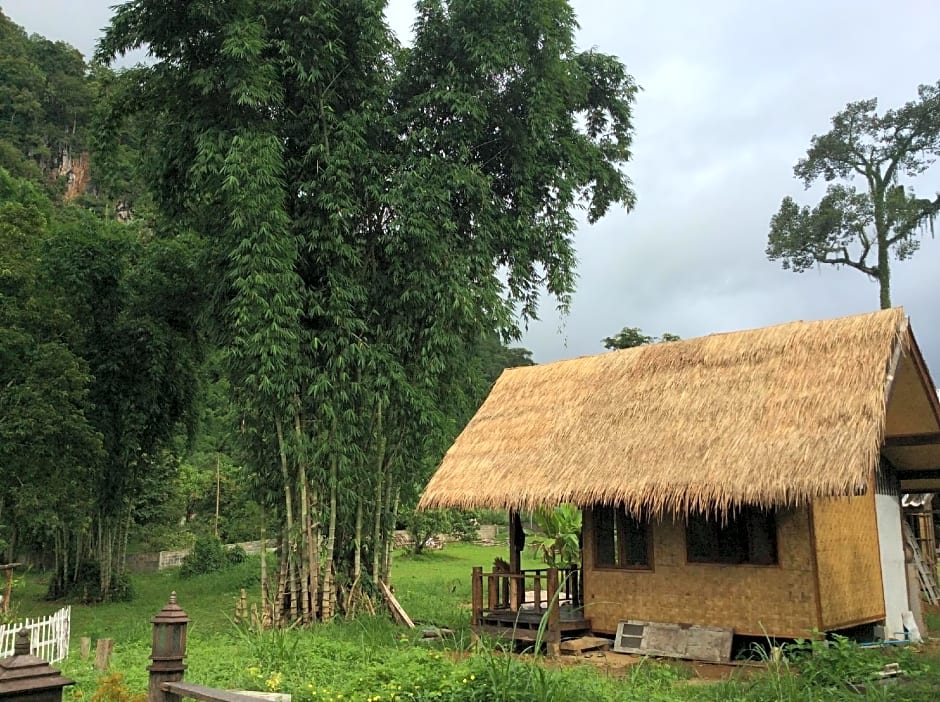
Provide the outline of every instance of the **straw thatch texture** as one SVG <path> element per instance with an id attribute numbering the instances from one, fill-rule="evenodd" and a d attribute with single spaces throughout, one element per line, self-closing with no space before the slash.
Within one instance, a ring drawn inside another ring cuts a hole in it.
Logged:
<path id="1" fill-rule="evenodd" d="M 421 507 L 505 507 L 526 509 L 565 502 L 580 504 L 622 504 L 634 512 L 657 514 L 695 510 L 724 512 L 740 504 L 799 505 L 821 496 L 853 494 L 863 491 L 877 464 L 884 433 L 886 380 L 896 344 L 907 338 L 907 322 L 901 308 L 828 321 L 802 322 L 638 348 L 503 372 L 484 404 L 451 447 L 422 497 Z"/>

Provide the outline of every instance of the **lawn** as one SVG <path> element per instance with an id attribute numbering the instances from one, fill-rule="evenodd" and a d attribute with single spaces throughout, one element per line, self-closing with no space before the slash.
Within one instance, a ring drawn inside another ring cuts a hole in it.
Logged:
<path id="1" fill-rule="evenodd" d="M 863 678 L 886 661 L 880 651 L 860 651 L 855 646 L 819 647 L 800 661 L 786 659 L 777 670 L 757 671 L 749 667 L 729 681 L 698 684 L 687 665 L 649 661 L 615 669 L 581 664 L 570 658 L 562 665 L 531 656 L 507 656 L 485 645 L 473 646 L 469 634 L 470 569 L 475 565 L 489 567 L 495 557 L 506 557 L 505 548 L 454 544 L 419 556 L 397 555 L 393 578 L 397 597 L 415 621 L 454 629 L 455 635 L 444 642 L 421 642 L 419 633 L 394 626 L 385 616 L 355 618 L 301 630 L 257 632 L 232 624 L 236 599 L 242 586 L 257 600 L 258 566 L 257 557 L 223 572 L 183 580 L 176 570 L 133 577 L 134 602 L 91 606 L 72 606 L 72 655 L 60 667 L 78 683 L 65 694 L 76 700 L 96 696 L 93 702 L 128 702 L 130 694 L 146 690 L 152 618 L 174 590 L 190 618 L 186 680 L 225 689 L 249 689 L 290 692 L 296 702 L 330 702 L 394 700 L 507 700 L 653 701 L 866 699 L 913 700 L 940 699 L 940 647 L 891 651 L 913 675 L 906 684 L 888 688 L 870 687 L 862 696 L 845 686 L 845 678 Z M 112 672 L 122 674 L 122 682 L 100 686 L 99 674 L 76 654 L 81 636 L 115 639 Z M 59 605 L 41 600 L 46 586 L 42 574 L 27 573 L 15 593 L 18 612 L 24 616 L 50 613 Z M 929 625 L 940 632 L 940 613 L 929 614 Z"/>

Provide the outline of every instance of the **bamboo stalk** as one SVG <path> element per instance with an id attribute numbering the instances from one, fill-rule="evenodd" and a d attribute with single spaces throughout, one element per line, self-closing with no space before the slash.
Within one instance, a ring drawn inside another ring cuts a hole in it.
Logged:
<path id="1" fill-rule="evenodd" d="M 330 498 L 329 507 L 330 511 L 323 580 L 323 587 L 321 611 L 323 620 L 329 620 L 334 616 L 335 587 L 333 575 L 334 566 L 333 564 L 337 518 L 336 514 L 337 504 L 338 456 L 333 455 L 330 460 L 329 488 L 330 492 Z"/>
<path id="2" fill-rule="evenodd" d="M 381 577 L 382 581 L 389 582 L 392 565 L 393 553 L 393 540 L 390 531 L 392 530 L 387 530 L 385 535 L 384 544 L 384 554 L 383 567 Z M 387 505 L 391 505 L 388 510 L 389 520 L 393 526 L 397 518 L 399 503 L 400 487 L 392 485 L 393 481 L 388 480 Z"/>
<path id="3" fill-rule="evenodd" d="M 378 438 L 376 461 L 376 480 L 374 504 L 373 545 L 373 551 L 372 576 L 374 580 L 381 580 L 381 567 L 383 551 L 381 545 L 383 502 L 383 486 L 385 467 L 386 438 L 384 432 L 382 407 L 381 401 L 377 404 L 376 413 L 376 426 L 375 430 Z"/>
<path id="4" fill-rule="evenodd" d="M 285 510 L 285 540 L 282 558 L 286 560 L 287 569 L 286 576 L 286 582 L 283 588 L 290 597 L 290 619 L 297 619 L 299 594 L 297 590 L 298 581 L 294 553 L 294 533 L 293 500 L 286 449 L 282 424 L 280 418 L 275 418 L 275 424 L 280 464 L 284 490 Z"/>
<path id="5" fill-rule="evenodd" d="M 300 511 L 300 550 L 298 567 L 299 573 L 300 607 L 300 618 L 305 623 L 309 623 L 314 617 L 310 597 L 309 551 L 312 547 L 306 537 L 309 520 L 309 509 L 307 493 L 306 463 L 302 429 L 302 419 L 298 410 L 294 417 L 295 446 L 297 454 L 297 483 L 299 495 Z M 304 554 L 308 554 L 308 558 L 304 558 Z"/>
<path id="6" fill-rule="evenodd" d="M 354 540 L 354 553 L 353 574 L 354 582 L 357 582 L 361 576 L 362 566 L 362 542 L 363 520 L 363 503 L 361 497 L 357 497 L 356 504 L 356 510 Z"/>
<path id="7" fill-rule="evenodd" d="M 310 576 L 310 587 L 311 611 L 313 619 L 317 617 L 319 609 L 318 601 L 320 589 L 320 551 L 321 547 L 319 509 L 319 498 L 318 493 L 310 488 L 306 474 L 304 480 L 307 486 L 308 506 L 308 519 L 305 525 L 307 540 L 309 547 L 307 552 L 308 560 L 308 569 Z M 314 515 L 316 515 L 316 520 L 314 523 Z"/>

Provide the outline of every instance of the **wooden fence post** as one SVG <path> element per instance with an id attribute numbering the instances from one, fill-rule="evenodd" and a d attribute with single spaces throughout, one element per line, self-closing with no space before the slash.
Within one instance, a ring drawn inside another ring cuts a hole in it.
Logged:
<path id="1" fill-rule="evenodd" d="M 546 631 L 546 649 L 549 656 L 554 658 L 560 656 L 561 629 L 560 612 L 560 597 L 558 569 L 554 567 L 550 567 L 547 572 L 546 579 L 546 584 L 548 603 L 548 617 Z"/>
<path id="2" fill-rule="evenodd" d="M 113 651 L 114 644 L 114 640 L 109 638 L 97 639 L 94 667 L 100 671 L 107 671 L 110 664 L 110 658 Z"/>
<path id="3" fill-rule="evenodd" d="M 472 567 L 472 583 L 471 604 L 472 608 L 471 621 L 471 626 L 477 626 L 482 624 L 483 616 L 483 582 L 482 567 Z"/>

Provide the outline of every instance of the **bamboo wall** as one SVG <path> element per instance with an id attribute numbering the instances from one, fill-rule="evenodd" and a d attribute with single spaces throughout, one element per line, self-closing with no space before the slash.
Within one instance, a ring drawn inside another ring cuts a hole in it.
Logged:
<path id="1" fill-rule="evenodd" d="M 594 568 L 593 518 L 590 510 L 585 510 L 584 565 L 584 590 L 585 616 L 592 621 L 592 630 L 614 634 L 619 621 L 631 619 L 733 628 L 737 634 L 760 636 L 798 637 L 807 635 L 819 625 L 816 595 L 809 509 L 782 512 L 778 514 L 778 566 L 696 564 L 686 562 L 685 529 L 683 520 L 667 520 L 653 525 L 653 569 L 649 571 L 631 571 Z"/>
<path id="2" fill-rule="evenodd" d="M 884 600 L 874 490 L 865 495 L 848 498 L 837 498 L 815 501 L 812 510 L 819 583 L 822 630 L 831 630 L 884 619 Z"/>

